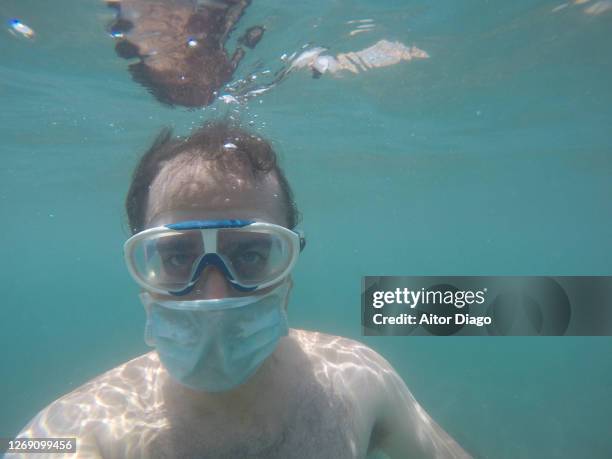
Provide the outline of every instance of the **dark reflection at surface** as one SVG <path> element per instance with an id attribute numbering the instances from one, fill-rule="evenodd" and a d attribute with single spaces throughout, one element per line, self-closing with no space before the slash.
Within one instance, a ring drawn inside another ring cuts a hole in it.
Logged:
<path id="1" fill-rule="evenodd" d="M 174 1 L 122 0 L 106 3 L 117 11 L 117 18 L 109 27 L 109 31 L 118 40 L 115 50 L 120 57 L 140 60 L 129 65 L 129 70 L 134 80 L 144 86 L 163 104 L 193 107 L 206 106 L 214 100 L 218 90 L 229 81 L 245 53 L 240 46 L 230 55 L 225 48 L 228 36 L 250 4 L 250 0 L 232 0 L 209 2 Z M 258 43 L 264 32 L 263 27 L 253 26 L 237 41 L 251 49 Z"/>

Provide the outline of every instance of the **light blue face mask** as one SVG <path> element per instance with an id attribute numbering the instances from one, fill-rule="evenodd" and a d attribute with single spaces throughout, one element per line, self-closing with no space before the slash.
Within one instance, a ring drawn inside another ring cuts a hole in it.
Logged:
<path id="1" fill-rule="evenodd" d="M 162 363 L 172 377 L 182 384 L 197 390 L 212 392 L 229 390 L 241 384 L 251 377 L 276 347 L 280 338 L 288 334 L 286 307 L 290 283 L 286 281 L 267 294 L 209 300 L 165 301 L 153 299 L 146 291 L 139 295 L 147 313 L 147 320 L 145 328 L 145 343 L 156 348 Z"/>

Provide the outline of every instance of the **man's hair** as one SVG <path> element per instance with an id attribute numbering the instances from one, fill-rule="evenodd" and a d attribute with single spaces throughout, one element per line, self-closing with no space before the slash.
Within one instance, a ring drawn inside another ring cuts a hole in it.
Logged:
<path id="1" fill-rule="evenodd" d="M 291 188 L 277 161 L 277 157 L 269 142 L 257 135 L 248 132 L 232 124 L 226 120 L 214 120 L 206 123 L 188 137 L 173 137 L 171 128 L 163 128 L 147 152 L 143 155 L 133 173 L 130 187 L 125 201 L 128 223 L 132 234 L 142 231 L 144 227 L 150 186 L 164 166 L 179 155 L 189 155 L 188 165 L 192 160 L 201 160 L 211 163 L 210 168 L 217 174 L 237 174 L 254 181 L 262 180 L 268 173 L 273 173 L 277 179 L 280 186 L 286 211 L 287 226 L 292 229 L 297 225 L 299 216 Z"/>

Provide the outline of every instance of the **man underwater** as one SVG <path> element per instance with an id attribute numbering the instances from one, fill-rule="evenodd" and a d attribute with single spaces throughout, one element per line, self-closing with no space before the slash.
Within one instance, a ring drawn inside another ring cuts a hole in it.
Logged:
<path id="1" fill-rule="evenodd" d="M 128 270 L 141 289 L 140 297 L 146 312 L 145 341 L 156 349 L 106 372 L 47 406 L 20 432 L 19 437 L 77 437 L 77 454 L 46 457 L 97 458 L 365 458 L 380 454 L 390 458 L 471 458 L 419 405 L 399 375 L 384 358 L 365 345 L 346 338 L 290 328 L 286 319 L 292 282 L 291 272 L 306 242 L 295 228 L 299 218 L 292 191 L 268 141 L 224 122 L 210 122 L 187 138 L 172 138 L 170 131 L 163 131 L 137 165 L 125 203 L 132 236 L 125 242 L 124 251 Z"/>

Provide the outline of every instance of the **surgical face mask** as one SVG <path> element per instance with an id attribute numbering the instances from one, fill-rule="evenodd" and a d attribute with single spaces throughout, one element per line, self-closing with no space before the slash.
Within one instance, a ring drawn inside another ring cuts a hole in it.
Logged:
<path id="1" fill-rule="evenodd" d="M 275 349 L 280 338 L 288 334 L 286 308 L 289 291 L 289 281 L 284 281 L 281 285 L 264 295 L 258 295 L 208 300 L 156 300 L 144 291 L 139 295 L 146 311 L 145 343 L 155 347 L 164 366 L 173 378 L 182 384 L 197 390 L 216 392 L 229 390 L 241 384 L 251 377 Z"/>

